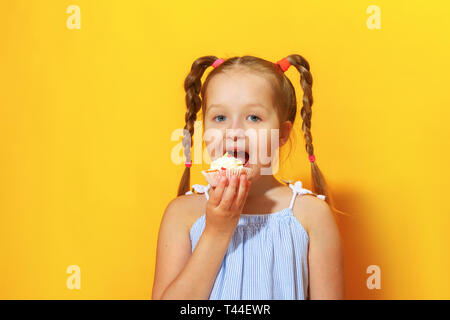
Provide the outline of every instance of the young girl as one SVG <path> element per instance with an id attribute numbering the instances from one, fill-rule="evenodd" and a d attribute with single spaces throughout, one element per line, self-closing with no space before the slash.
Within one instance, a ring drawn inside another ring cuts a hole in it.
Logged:
<path id="1" fill-rule="evenodd" d="M 251 56 L 235 57 L 225 60 L 212 56 L 204 56 L 194 62 L 185 82 L 187 110 L 185 132 L 183 143 L 186 160 L 186 166 L 178 191 L 178 197 L 172 200 L 166 208 L 159 231 L 155 275 L 152 299 L 227 299 L 231 300 L 296 299 L 344 299 L 343 257 L 340 237 L 333 213 L 334 208 L 328 194 L 324 179 L 317 165 L 314 155 L 311 132 L 312 78 L 308 62 L 302 56 L 293 54 L 275 63 Z M 274 163 L 261 162 L 260 149 L 271 150 L 273 141 L 270 135 L 271 130 L 278 130 L 278 146 L 282 146 L 288 141 L 298 111 L 294 87 L 284 73 L 292 64 L 300 73 L 303 92 L 302 127 L 312 171 L 313 191 L 302 188 L 301 180 L 287 186 L 275 179 L 273 174 L 260 174 Z M 238 149 L 245 164 L 252 169 L 250 175 L 232 176 L 229 180 L 224 175 L 217 186 L 194 185 L 195 193 L 189 192 L 192 138 L 197 114 L 202 109 L 203 129 L 222 133 L 222 137 L 206 144 L 212 160 L 222 156 L 227 151 L 234 152 Z M 257 139 L 250 139 L 243 132 L 250 129 L 257 133 Z M 213 67 L 202 86 L 201 77 L 209 66 Z M 268 134 L 259 134 L 265 130 Z"/>

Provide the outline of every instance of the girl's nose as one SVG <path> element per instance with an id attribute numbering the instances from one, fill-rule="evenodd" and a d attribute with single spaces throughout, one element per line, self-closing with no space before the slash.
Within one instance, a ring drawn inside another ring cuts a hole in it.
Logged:
<path id="1" fill-rule="evenodd" d="M 242 119 L 238 117 L 234 118 L 232 118 L 230 122 L 229 120 L 229 124 L 228 128 L 231 129 L 236 130 L 241 129 L 245 129 L 245 121 L 242 121 Z"/>
<path id="2" fill-rule="evenodd" d="M 227 142 L 228 141 L 236 141 L 240 140 L 245 139 L 245 130 L 242 128 L 227 128 L 225 133 Z"/>

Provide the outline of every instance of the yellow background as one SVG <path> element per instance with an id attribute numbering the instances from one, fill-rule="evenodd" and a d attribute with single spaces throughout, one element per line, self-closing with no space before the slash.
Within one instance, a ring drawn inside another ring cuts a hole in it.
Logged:
<path id="1" fill-rule="evenodd" d="M 169 140 L 173 131 L 184 126 L 185 111 L 183 82 L 194 60 L 205 54 L 225 58 L 248 53 L 274 62 L 289 54 L 302 54 L 310 63 L 314 81 L 312 131 L 317 162 L 327 178 L 339 209 L 351 213 L 353 218 L 339 218 L 344 243 L 348 299 L 385 299 L 450 298 L 449 217 L 449 120 L 450 28 L 450 4 L 443 1 L 178 1 L 135 1 L 89 0 L 57 1 L 0 1 L 0 299 L 148 299 L 151 295 L 158 227 L 165 207 L 174 196 L 184 167 L 170 160 L 171 151 L 178 142 Z M 310 189 L 310 170 L 298 121 L 296 125 L 296 143 L 290 159 L 280 169 L 279 177 L 301 181 Z M 81 30 L 68 30 L 66 8 L 73 3 L 81 8 Z M 370 264 L 381 267 L 381 290 L 368 290 L 366 269 Z M 81 269 L 81 290 L 69 290 L 66 286 L 68 265 L 78 265 Z M 373 3 L 381 8 L 381 30 L 369 30 L 367 7 Z M 299 102 L 302 95 L 297 71 L 292 67 L 286 72 L 295 85 Z M 192 183 L 204 183 L 200 173 L 202 165 L 194 165 Z"/>

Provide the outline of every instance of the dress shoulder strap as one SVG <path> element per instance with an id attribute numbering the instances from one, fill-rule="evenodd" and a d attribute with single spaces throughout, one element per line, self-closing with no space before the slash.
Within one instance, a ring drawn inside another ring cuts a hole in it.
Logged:
<path id="1" fill-rule="evenodd" d="M 192 186 L 192 190 L 193 188 L 196 193 L 204 193 L 207 200 L 209 200 L 209 196 L 208 192 L 211 186 L 210 184 L 206 185 L 196 184 L 193 185 Z M 185 193 L 186 195 L 191 194 L 193 194 L 193 192 L 191 191 L 189 191 Z"/>
<path id="2" fill-rule="evenodd" d="M 296 198 L 297 194 L 303 195 L 306 194 L 310 194 L 315 196 L 320 199 L 325 200 L 325 195 L 318 195 L 309 190 L 302 187 L 302 183 L 299 179 L 299 181 L 296 181 L 295 184 L 293 184 L 289 183 L 289 188 L 291 188 L 293 192 L 293 196 L 292 196 L 289 208 L 292 209 Z"/>

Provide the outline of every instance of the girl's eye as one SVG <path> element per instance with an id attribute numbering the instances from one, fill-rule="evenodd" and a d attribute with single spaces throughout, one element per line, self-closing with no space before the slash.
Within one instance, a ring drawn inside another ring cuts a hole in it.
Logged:
<path id="1" fill-rule="evenodd" d="M 226 117 L 222 115 L 217 115 L 219 116 L 215 116 L 214 119 L 214 120 L 219 119 L 222 119 Z M 223 122 L 220 120 L 219 120 L 219 122 Z"/>
<path id="2" fill-rule="evenodd" d="M 252 118 L 256 121 L 250 120 L 253 122 L 257 122 L 261 120 L 258 116 L 254 115 L 250 115 L 249 117 L 254 117 Z"/>

